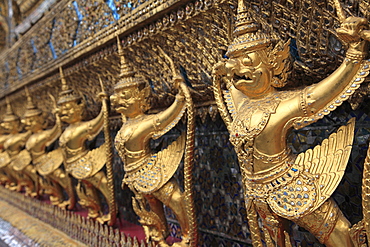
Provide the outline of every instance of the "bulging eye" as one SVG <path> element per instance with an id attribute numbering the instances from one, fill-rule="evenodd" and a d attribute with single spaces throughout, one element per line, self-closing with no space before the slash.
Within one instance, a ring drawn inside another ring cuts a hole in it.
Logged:
<path id="1" fill-rule="evenodd" d="M 244 58 L 243 57 L 242 64 L 245 66 L 252 66 L 253 64 L 253 63 L 252 59 L 248 56 Z"/>
<path id="2" fill-rule="evenodd" d="M 132 97 L 132 93 L 129 91 L 125 91 L 120 94 L 120 98 L 124 100 L 128 100 Z"/>

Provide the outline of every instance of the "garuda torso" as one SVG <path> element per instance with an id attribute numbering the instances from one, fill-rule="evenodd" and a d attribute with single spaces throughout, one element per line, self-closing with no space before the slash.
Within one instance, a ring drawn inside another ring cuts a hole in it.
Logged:
<path id="1" fill-rule="evenodd" d="M 10 160 L 9 154 L 8 154 L 4 148 L 4 144 L 7 139 L 8 139 L 9 135 L 1 135 L 0 138 L 0 168 L 3 167 L 4 167 L 9 164 Z"/>
<path id="2" fill-rule="evenodd" d="M 6 141 L 4 143 L 4 147 L 8 153 L 10 157 L 14 157 L 16 155 L 21 151 L 30 135 L 31 135 L 31 132 L 26 132 L 24 133 L 12 134 L 8 135 L 8 137 Z"/>
<path id="3" fill-rule="evenodd" d="M 74 124 L 67 127 L 60 137 L 59 144 L 63 151 L 64 161 L 66 171 L 77 179 L 84 179 L 92 176 L 102 169 L 106 162 L 105 144 L 101 145 L 100 147 L 93 150 L 87 150 L 85 140 L 92 140 L 100 131 L 96 133 L 91 133 L 90 129 L 89 122 L 79 122 L 81 123 Z M 84 135 L 79 136 L 75 133 L 84 133 Z M 79 144 L 74 146 L 73 144 Z"/>
<path id="4" fill-rule="evenodd" d="M 120 156 L 124 163 L 125 176 L 123 180 L 123 184 L 127 184 L 130 188 L 142 193 L 151 193 L 159 189 L 172 178 L 178 167 L 183 156 L 185 144 L 185 135 L 183 134 L 167 147 L 157 153 L 153 153 L 148 146 L 149 141 L 149 137 L 145 137 L 142 139 L 144 142 L 144 149 L 137 151 L 132 151 L 127 148 L 127 143 L 132 142 L 134 133 L 136 129 L 139 129 L 140 123 L 144 119 L 138 119 L 140 121 L 130 120 L 123 124 L 115 139 L 115 146 Z M 181 118 L 183 110 L 178 117 L 167 126 L 164 130 L 156 131 L 151 138 L 158 138 L 175 126 Z M 157 120 L 155 115 L 144 115 L 145 121 L 153 121 L 154 124 Z M 135 162 L 128 162 L 128 157 Z"/>
<path id="5" fill-rule="evenodd" d="M 230 140 L 234 147 L 238 157 L 243 178 L 246 199 L 251 198 L 267 202 L 273 211 L 284 218 L 292 219 L 299 218 L 312 212 L 323 204 L 331 195 L 338 185 L 342 177 L 349 158 L 351 147 L 353 141 L 354 119 L 350 121 L 348 125 L 340 128 L 337 133 L 333 134 L 320 145 L 296 156 L 291 153 L 289 147 L 279 153 L 272 155 L 267 155 L 257 149 L 254 144 L 255 138 L 260 135 L 269 123 L 270 118 L 282 101 L 295 96 L 302 91 L 287 91 L 276 93 L 257 101 L 244 100 L 237 108 L 232 104 L 227 105 L 233 118 L 230 134 Z M 264 164 L 265 169 L 255 172 L 253 167 L 257 164 Z M 231 95 L 226 93 L 225 98 L 228 103 L 228 98 L 232 99 Z M 251 120 L 253 115 L 257 115 L 257 119 Z"/>
<path id="6" fill-rule="evenodd" d="M 4 144 L 7 139 L 8 139 L 8 135 L 0 135 L 0 149 L 2 152 L 4 148 Z"/>
<path id="7" fill-rule="evenodd" d="M 26 142 L 32 133 L 29 130 L 28 132 L 16 134 L 9 135 L 9 138 L 5 141 L 4 146 L 11 160 L 10 162 L 10 166 L 15 170 L 19 171 L 24 169 L 31 161 L 31 157 L 29 153 L 26 149 L 21 150 L 25 145 Z"/>
<path id="8" fill-rule="evenodd" d="M 60 148 L 47 153 L 45 152 L 45 148 L 53 143 L 58 137 L 60 132 L 56 135 L 55 135 L 50 138 L 52 132 L 56 132 L 52 129 L 46 130 L 35 133 L 31 135 L 26 144 L 26 148 L 30 153 L 32 158 L 32 162 L 35 166 L 37 171 L 43 176 L 48 175 L 57 169 L 61 165 L 63 161 L 63 157 L 62 152 Z"/>

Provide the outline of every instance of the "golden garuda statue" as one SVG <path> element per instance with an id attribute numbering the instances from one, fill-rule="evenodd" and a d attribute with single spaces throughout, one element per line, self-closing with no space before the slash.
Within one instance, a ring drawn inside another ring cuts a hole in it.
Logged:
<path id="1" fill-rule="evenodd" d="M 214 66 L 214 92 L 217 105 L 230 134 L 230 140 L 237 154 L 242 175 L 249 225 L 254 246 L 262 246 L 261 236 L 257 219 L 257 214 L 262 220 L 263 229 L 267 246 L 290 246 L 289 238 L 284 228 L 284 221 L 290 220 L 309 231 L 322 243 L 328 246 L 353 246 L 349 230 L 350 224 L 331 197 L 342 178 L 348 161 L 352 145 L 354 132 L 354 119 L 316 147 L 294 156 L 287 144 L 287 136 L 293 128 L 298 129 L 317 121 L 334 110 L 352 95 L 369 73 L 370 60 L 365 60 L 368 49 L 368 23 L 366 19 L 355 17 L 346 18 L 338 3 L 337 6 L 342 24 L 336 33 L 348 47 L 344 61 L 333 73 L 320 82 L 300 90 L 280 90 L 287 82 L 287 77 L 290 71 L 289 43 L 273 39 L 268 35 L 260 31 L 260 27 L 251 17 L 243 0 L 239 0 L 237 16 L 233 42 L 229 46 L 226 54 L 228 58 Z M 225 84 L 227 89 L 222 91 L 221 82 Z"/>
<path id="2" fill-rule="evenodd" d="M 178 183 L 173 176 L 180 164 L 185 148 L 185 141 L 188 145 L 192 140 L 186 140 L 184 133 L 166 148 L 158 152 L 153 152 L 149 146 L 151 139 L 157 139 L 173 128 L 182 117 L 186 109 L 186 105 L 192 106 L 190 95 L 182 77 L 176 73 L 172 62 L 174 86 L 180 90 L 170 107 L 156 114 L 146 114 L 150 106 L 148 100 L 150 93 L 150 86 L 144 78 L 135 75 L 136 73 L 128 64 L 124 56 L 120 41 L 117 36 L 118 42 L 118 53 L 121 59 L 119 80 L 114 87 L 114 93 L 111 97 L 111 103 L 117 112 L 122 115 L 123 124 L 115 139 L 115 146 L 124 164 L 125 173 L 122 186 L 127 185 L 134 193 L 133 206 L 136 213 L 140 218 L 139 222 L 143 225 L 147 240 L 157 241 L 160 246 L 168 246 L 166 239 L 169 234 L 168 226 L 163 206 L 171 208 L 180 224 L 182 235 L 182 241 L 171 246 L 197 246 L 197 232 L 191 193 L 191 185 L 185 185 L 185 192 L 181 191 Z M 190 164 L 192 160 L 192 146 L 186 151 L 191 155 L 185 158 L 184 169 L 191 172 Z M 189 131 L 188 127 L 188 137 L 194 138 L 193 130 Z M 150 207 L 150 212 L 145 208 L 148 203 Z M 167 55 L 159 48 L 165 57 Z"/>
<path id="3" fill-rule="evenodd" d="M 15 170 L 18 186 L 26 186 L 26 192 L 28 190 L 32 191 L 32 196 L 35 197 L 40 194 L 40 178 L 36 170 L 31 162 L 32 158 L 28 150 L 24 148 L 24 149 L 19 152 L 13 159 L 11 163 L 11 167 Z M 26 110 L 21 121 L 24 126 L 25 130 L 27 131 L 27 135 L 28 139 L 22 144 L 24 145 L 28 142 L 29 138 L 33 131 L 33 126 L 37 123 L 32 123 L 33 117 L 37 116 L 42 114 L 42 111 L 35 107 L 29 94 L 28 88 L 25 88 L 26 92 L 27 102 Z"/>
<path id="4" fill-rule="evenodd" d="M 7 138 L 7 136 L 5 133 L 4 129 L 0 126 L 0 164 L 3 164 L 9 157 L 5 151 L 4 150 L 4 143 Z M 3 169 L 0 168 L 0 184 L 2 185 L 6 185 L 8 182 L 9 184 L 9 179 L 6 173 Z"/>
<path id="5" fill-rule="evenodd" d="M 31 158 L 27 150 L 24 149 L 25 144 L 31 134 L 30 130 L 19 134 L 22 129 L 20 120 L 18 116 L 14 115 L 12 108 L 10 104 L 7 99 L 7 112 L 3 120 L 2 126 L 9 134 L 7 139 L 4 143 L 4 148 L 9 156 L 9 160 L 1 164 L 2 167 L 6 172 L 9 178 L 14 178 L 16 182 L 16 187 L 10 187 L 18 191 L 25 189 L 25 194 L 29 196 L 36 197 L 38 196 L 37 186 L 30 176 L 23 172 L 23 168 L 30 164 Z"/>
<path id="6" fill-rule="evenodd" d="M 9 165 L 11 161 L 10 156 L 5 147 L 5 143 L 9 140 L 14 136 L 18 134 L 21 129 L 19 117 L 14 114 L 11 106 L 8 99 L 6 98 L 7 107 L 4 116 L 3 121 L 1 124 L 2 131 L 6 134 L 1 136 L 1 147 L 2 151 L 0 154 L 0 169 L 2 174 L 1 177 L 1 182 L 8 188 L 13 190 L 17 190 L 17 180 L 13 171 Z M 8 146 L 10 141 L 8 141 L 7 146 Z"/>
<path id="7" fill-rule="evenodd" d="M 35 106 L 29 93 L 26 87 L 27 101 L 27 109 L 22 121 L 25 125 L 26 129 L 32 132 L 32 134 L 26 142 L 26 148 L 30 154 L 32 159 L 32 163 L 24 169 L 30 177 L 34 176 L 33 182 L 36 182 L 36 178 L 40 178 L 40 189 L 46 194 L 50 195 L 50 200 L 52 204 L 63 208 L 68 206 L 68 209 L 72 209 L 75 205 L 75 194 L 70 176 L 65 172 L 61 166 L 63 162 L 63 157 L 62 150 L 59 148 L 53 151 L 46 153 L 45 150 L 49 146 L 59 137 L 62 131 L 62 125 L 57 109 L 56 112 L 56 122 L 53 128 L 45 130 L 47 123 L 45 116 L 42 111 Z M 68 196 L 68 199 L 64 200 L 64 195 L 63 188 Z M 40 174 L 43 178 L 39 177 Z"/>
<path id="8" fill-rule="evenodd" d="M 62 69 L 60 69 L 60 73 L 62 85 L 62 90 L 59 95 L 58 104 L 60 117 L 62 121 L 69 124 L 59 138 L 59 144 L 63 151 L 65 169 L 71 175 L 79 181 L 76 190 L 79 199 L 79 203 L 84 207 L 88 209 L 88 218 L 95 218 L 101 223 L 108 222 L 109 225 L 113 225 L 116 218 L 116 205 L 113 190 L 114 192 L 113 183 L 110 176 L 108 179 L 103 170 L 107 160 L 105 144 L 93 150 L 89 150 L 86 145 L 87 140 L 91 140 L 102 131 L 104 123 L 104 114 L 107 110 L 107 104 L 106 99 L 109 97 L 104 93 L 98 94 L 102 99 L 102 109 L 98 116 L 91 120 L 87 121 L 83 121 L 83 115 L 85 108 L 85 103 L 81 95 L 68 87 Z M 97 190 L 99 190 L 103 195 L 109 208 L 109 212 L 105 213 L 102 210 L 101 203 Z"/>

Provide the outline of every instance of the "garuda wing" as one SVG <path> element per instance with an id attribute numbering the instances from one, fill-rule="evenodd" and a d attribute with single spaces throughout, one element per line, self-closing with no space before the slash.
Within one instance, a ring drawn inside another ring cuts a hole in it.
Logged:
<path id="1" fill-rule="evenodd" d="M 63 163 L 63 153 L 60 147 L 59 149 L 54 150 L 43 155 L 33 160 L 33 164 L 35 165 L 37 171 L 43 176 L 49 175 L 50 174 L 60 167 L 59 166 Z"/>
<path id="2" fill-rule="evenodd" d="M 346 126 L 342 126 L 337 132 L 332 134 L 319 145 L 312 149 L 298 155 L 292 167 L 294 174 L 291 174 L 294 178 L 282 188 L 277 189 L 270 194 L 267 200 L 273 211 L 282 216 L 289 219 L 299 218 L 314 211 L 322 205 L 333 193 L 339 184 L 344 174 L 348 162 L 352 147 L 354 132 L 355 119 L 353 117 Z"/>
<path id="3" fill-rule="evenodd" d="M 303 165 L 308 172 L 316 177 L 320 188 L 318 197 L 328 199 L 337 187 L 342 178 L 346 168 L 349 158 L 351 152 L 354 134 L 355 119 L 352 118 L 347 125 L 340 128 L 337 133 L 333 133 L 329 138 L 324 140 L 321 145 L 316 146 L 314 149 L 310 149 L 298 156 L 295 162 L 296 164 Z"/>
<path id="4" fill-rule="evenodd" d="M 24 149 L 17 155 L 13 158 L 10 164 L 13 168 L 14 170 L 19 171 L 23 170 L 26 166 L 30 164 L 32 160 L 30 153 L 29 154 L 28 150 Z"/>
<path id="5" fill-rule="evenodd" d="M 65 164 L 67 172 L 77 179 L 85 179 L 90 177 L 94 175 L 99 171 L 102 169 L 106 162 L 105 144 L 104 144 L 99 147 L 90 151 L 86 154 L 78 159 L 74 161 L 70 162 L 67 161 Z"/>
<path id="6" fill-rule="evenodd" d="M 185 146 L 185 132 L 180 136 L 172 143 L 166 148 L 157 153 L 138 161 L 137 169 L 130 171 L 126 171 L 125 178 L 123 182 L 127 184 L 132 184 L 136 190 L 142 193 L 151 193 L 162 187 L 164 184 L 170 180 L 176 171 L 181 161 L 184 152 Z"/>
<path id="7" fill-rule="evenodd" d="M 11 160 L 8 153 L 5 151 L 4 151 L 0 153 L 0 168 L 7 166 L 10 162 Z"/>

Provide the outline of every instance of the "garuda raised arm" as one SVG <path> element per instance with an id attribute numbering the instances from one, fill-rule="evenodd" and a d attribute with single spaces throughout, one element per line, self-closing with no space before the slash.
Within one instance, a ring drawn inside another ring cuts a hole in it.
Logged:
<path id="1" fill-rule="evenodd" d="M 21 186 L 17 186 L 17 181 L 19 178 L 16 173 L 12 168 L 10 164 L 14 158 L 23 148 L 25 143 L 29 136 L 30 132 L 23 133 L 19 133 L 21 129 L 21 123 L 19 117 L 15 115 L 8 99 L 6 99 L 7 108 L 1 126 L 3 130 L 6 134 L 2 144 L 3 151 L 0 155 L 0 168 L 6 176 L 2 177 L 4 183 L 6 187 L 12 190 L 21 190 Z M 31 190 L 28 190 L 26 193 L 31 194 Z"/>
<path id="2" fill-rule="evenodd" d="M 11 106 L 9 102 L 7 102 L 7 112 L 2 122 L 2 126 L 9 134 L 7 139 L 4 143 L 4 148 L 7 153 L 9 158 L 8 161 L 3 163 L 2 165 L 8 176 L 12 181 L 16 181 L 16 187 L 10 185 L 10 189 L 20 191 L 25 187 L 25 195 L 36 197 L 38 194 L 38 192 L 34 182 L 31 177 L 21 171 L 25 167 L 30 163 L 31 159 L 30 155 L 24 148 L 26 142 L 32 133 L 29 130 L 20 134 L 20 130 L 22 130 L 20 118 L 14 114 Z"/>
<path id="3" fill-rule="evenodd" d="M 107 158 L 106 155 L 105 144 L 93 150 L 89 150 L 86 145 L 87 140 L 91 140 L 102 131 L 104 120 L 104 109 L 107 109 L 106 101 L 102 100 L 103 107 L 98 116 L 91 120 L 87 121 L 83 121 L 83 113 L 85 109 L 85 104 L 81 96 L 67 86 L 62 70 L 61 69 L 62 90 L 59 96 L 58 105 L 60 109 L 60 116 L 62 121 L 69 124 L 62 134 L 59 139 L 59 144 L 63 151 L 65 168 L 67 172 L 77 179 L 79 182 L 76 189 L 77 194 L 79 198 L 79 203 L 84 207 L 88 209 L 88 217 L 95 218 L 101 223 L 108 222 L 109 225 L 113 225 L 116 217 L 114 193 L 111 193 L 113 189 L 109 184 L 107 177 L 102 169 L 106 163 Z M 105 198 L 110 211 L 105 214 L 102 210 L 100 201 L 97 190 L 101 192 Z M 108 97 L 104 94 L 99 94 L 103 99 Z"/>
<path id="4" fill-rule="evenodd" d="M 173 176 L 180 164 L 185 148 L 185 135 L 183 134 L 166 148 L 158 152 L 153 152 L 150 148 L 150 140 L 159 138 L 175 126 L 181 118 L 185 111 L 185 98 L 183 89 L 179 89 L 174 101 L 168 108 L 156 114 L 147 114 L 148 106 L 148 98 L 150 94 L 150 86 L 145 79 L 135 75 L 135 71 L 128 65 L 124 57 L 120 42 L 118 39 L 119 54 L 121 58 L 121 72 L 119 80 L 114 89 L 115 93 L 111 97 L 111 101 L 116 111 L 122 115 L 124 122 L 115 139 L 115 145 L 124 164 L 125 175 L 123 181 L 135 194 L 133 201 L 134 210 L 139 216 L 147 238 L 158 242 L 160 246 L 167 246 L 166 239 L 169 233 L 163 206 L 171 208 L 180 224 L 182 235 L 182 242 L 172 246 L 197 246 L 193 236 L 196 232 L 192 230 L 192 221 L 186 207 L 191 205 L 184 196 L 191 196 L 181 191 L 179 184 Z M 174 81 L 175 87 L 180 88 L 182 83 L 186 88 L 181 75 L 174 75 Z M 150 212 L 145 208 L 147 202 L 150 207 Z"/>
<path id="5" fill-rule="evenodd" d="M 75 206 L 75 195 L 71 179 L 61 166 L 63 162 L 63 156 L 60 148 L 47 153 L 46 152 L 46 148 L 50 145 L 60 136 L 62 129 L 61 121 L 58 112 L 56 112 L 56 122 L 53 128 L 45 130 L 46 125 L 45 116 L 41 110 L 34 105 L 27 89 L 27 109 L 22 121 L 25 125 L 26 129 L 32 132 L 32 134 L 26 143 L 26 148 L 30 154 L 32 159 L 32 164 L 24 168 L 28 175 L 34 178 L 34 182 L 40 175 L 44 178 L 40 180 L 40 190 L 44 191 L 45 194 L 49 194 L 51 203 L 63 208 L 67 206 L 70 210 Z M 68 199 L 64 199 L 63 188 L 68 195 Z"/>
<path id="6" fill-rule="evenodd" d="M 297 156 L 293 155 L 287 144 L 287 136 L 292 128 L 300 128 L 314 122 L 328 114 L 349 97 L 359 86 L 369 72 L 369 61 L 363 59 L 367 56 L 368 42 L 360 38 L 367 35 L 368 24 L 365 19 L 353 17 L 343 20 L 341 28 L 337 30 L 338 36 L 349 45 L 344 61 L 335 72 L 317 84 L 295 91 L 276 90 L 285 85 L 289 69 L 289 43 L 277 42 L 259 30 L 259 26 L 250 16 L 244 4 L 243 0 L 239 0 L 237 21 L 234 33 L 235 37 L 226 54 L 228 58 L 214 67 L 214 91 L 217 105 L 230 133 L 230 140 L 237 154 L 242 174 L 250 228 L 254 246 L 261 246 L 256 213 L 263 219 L 263 225 L 273 240 L 280 246 L 284 246 L 284 236 L 283 221 L 289 219 L 308 230 L 327 246 L 353 246 L 348 231 L 350 224 L 330 197 L 340 182 L 347 164 L 353 140 L 354 120 L 350 121 L 347 126 L 341 127 L 338 132 L 332 135 L 320 145 Z M 226 82 L 227 90 L 222 93 L 220 81 Z"/>
<path id="7" fill-rule="evenodd" d="M 8 162 L 9 164 L 9 156 L 5 150 L 4 149 L 4 143 L 6 140 L 8 136 L 5 132 L 4 128 L 1 125 L 0 128 L 0 184 L 3 185 L 10 184 L 11 182 L 10 178 L 8 176 L 3 168 Z"/>

